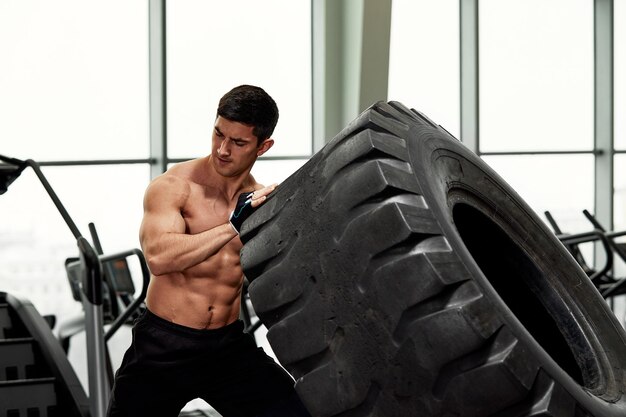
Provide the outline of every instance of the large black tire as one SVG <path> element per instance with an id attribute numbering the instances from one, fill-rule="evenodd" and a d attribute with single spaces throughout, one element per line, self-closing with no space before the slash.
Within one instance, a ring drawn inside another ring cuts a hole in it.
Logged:
<path id="1" fill-rule="evenodd" d="M 607 305 L 568 252 L 525 202 L 486 164 L 445 131 L 424 116 L 395 102 L 380 102 L 364 112 L 278 188 L 274 195 L 244 224 L 242 260 L 254 309 L 268 329 L 268 340 L 281 363 L 296 377 L 296 389 L 313 416 L 590 416 L 625 416 L 626 335 Z"/>

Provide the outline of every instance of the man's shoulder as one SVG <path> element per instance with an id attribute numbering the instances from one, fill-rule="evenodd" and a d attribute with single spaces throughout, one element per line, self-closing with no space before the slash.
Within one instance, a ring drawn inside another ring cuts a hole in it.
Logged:
<path id="1" fill-rule="evenodd" d="M 158 176 L 152 180 L 151 185 L 155 185 L 159 187 L 176 186 L 180 186 L 189 183 L 189 179 L 179 173 L 175 171 L 168 170 L 168 171 Z"/>
<path id="2" fill-rule="evenodd" d="M 165 172 L 154 179 L 153 182 L 162 182 L 168 184 L 176 184 L 180 185 L 185 183 L 190 184 L 197 175 L 198 171 L 201 167 L 202 163 L 202 159 L 200 158 L 177 163 L 173 165 Z"/>
<path id="3" fill-rule="evenodd" d="M 183 177 L 188 177 L 190 176 L 201 167 L 203 158 L 198 158 L 176 163 L 169 167 L 167 171 L 163 174 L 169 175 L 173 175 Z"/>
<path id="4" fill-rule="evenodd" d="M 190 180 L 183 175 L 181 175 L 175 171 L 169 170 L 153 179 L 148 186 L 147 193 L 151 195 L 158 194 L 187 194 L 190 187 Z"/>
<path id="5" fill-rule="evenodd" d="M 184 206 L 190 194 L 190 187 L 188 181 L 176 175 L 166 172 L 153 179 L 148 186 L 144 198 L 144 205 L 149 209 L 156 209 L 161 210 L 162 208 L 171 206 L 180 207 Z"/>

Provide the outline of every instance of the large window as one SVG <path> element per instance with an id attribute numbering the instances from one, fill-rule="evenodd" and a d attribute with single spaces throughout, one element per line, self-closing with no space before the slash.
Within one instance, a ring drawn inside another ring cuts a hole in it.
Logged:
<path id="1" fill-rule="evenodd" d="M 489 163 L 509 181 L 514 184 L 519 193 L 544 220 L 543 211 L 550 211 L 563 229 L 572 232 L 591 229 L 582 212 L 583 208 L 594 212 L 594 95 L 593 2 L 589 0 L 553 0 L 548 2 L 540 0 L 484 0 L 479 3 L 479 114 L 480 130 L 479 151 Z M 543 152 L 557 152 L 557 154 L 540 154 Z M 506 153 L 529 154 L 515 156 Z"/>
<path id="2" fill-rule="evenodd" d="M 148 60 L 147 1 L 116 0 L 100 3 L 77 0 L 41 1 L 1 1 L 0 4 L 0 120 L 1 153 L 15 157 L 49 161 L 54 160 L 148 158 Z"/>
<path id="3" fill-rule="evenodd" d="M 168 154 L 169 158 L 188 158 L 202 156 L 209 152 L 212 127 L 219 98 L 230 89 L 241 84 L 253 84 L 262 87 L 276 100 L 280 113 L 280 118 L 274 135 L 275 145 L 268 153 L 268 157 L 297 155 L 310 156 L 312 147 L 311 120 L 311 6 L 309 1 L 275 0 L 238 0 L 225 2 L 196 0 L 167 2 Z"/>
<path id="4" fill-rule="evenodd" d="M 460 129 L 459 27 L 459 0 L 441 0 L 436 2 L 425 0 L 394 0 L 392 4 L 392 18 L 390 47 L 388 96 L 390 100 L 400 101 L 407 106 L 420 111 L 458 137 Z"/>
<path id="5" fill-rule="evenodd" d="M 591 150 L 593 146 L 594 97 L 593 92 L 593 0 L 481 0 L 479 4 L 480 126 L 480 152 L 505 151 L 522 151 Z"/>
<path id="6" fill-rule="evenodd" d="M 0 1 L 0 133 L 2 154 L 22 159 L 30 158 L 41 162 L 66 161 L 69 166 L 44 166 L 43 171 L 83 234 L 89 236 L 87 223 L 94 222 L 108 251 L 138 247 L 138 232 L 143 191 L 149 180 L 148 5 L 146 1 L 116 0 L 100 3 L 77 0 L 39 1 Z M 0 199 L 0 290 L 19 293 L 28 297 L 42 313 L 67 317 L 68 310 L 81 309 L 80 305 L 72 300 L 64 268 L 64 259 L 78 254 L 75 240 L 32 170 L 27 169 Z M 145 159 L 145 164 L 71 166 L 77 160 L 107 160 Z"/>

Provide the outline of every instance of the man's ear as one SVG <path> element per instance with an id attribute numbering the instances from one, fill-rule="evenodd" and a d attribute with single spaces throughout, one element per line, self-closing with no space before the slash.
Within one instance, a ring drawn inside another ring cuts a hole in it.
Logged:
<path id="1" fill-rule="evenodd" d="M 274 142 L 274 140 L 270 138 L 267 138 L 269 139 L 264 140 L 259 146 L 257 150 L 257 157 L 262 155 L 266 152 L 273 146 Z"/>

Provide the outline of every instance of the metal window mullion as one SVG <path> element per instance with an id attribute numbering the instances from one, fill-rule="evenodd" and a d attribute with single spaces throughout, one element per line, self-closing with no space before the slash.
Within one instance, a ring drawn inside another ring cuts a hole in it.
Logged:
<path id="1" fill-rule="evenodd" d="M 325 145 L 326 139 L 326 128 L 325 105 L 326 96 L 325 92 L 326 70 L 326 61 L 325 57 L 326 51 L 325 43 L 326 7 L 326 1 L 322 0 L 311 0 L 311 47 L 312 85 L 312 153 L 316 153 Z"/>
<path id="2" fill-rule="evenodd" d="M 613 72 L 613 0 L 594 0 L 594 146 L 595 150 L 594 203 L 595 218 L 609 230 L 613 230 L 613 210 L 614 190 L 613 155 L 614 149 L 613 126 L 613 113 L 614 109 L 613 92 L 614 85 Z M 603 251 L 596 248 L 595 260 L 598 265 L 603 262 Z"/>
<path id="3" fill-rule="evenodd" d="M 597 219 L 609 229 L 613 228 L 613 188 L 614 183 L 613 164 L 613 150 L 614 146 L 613 129 L 613 90 L 614 86 L 613 73 L 613 0 L 594 0 L 594 147 L 596 152 L 595 163 L 595 214 Z"/>
<path id="4" fill-rule="evenodd" d="M 343 126 L 343 117 L 344 87 L 342 78 L 344 37 L 342 21 L 343 17 L 343 2 L 332 0 L 312 0 L 312 57 L 313 133 L 313 153 L 319 151 Z"/>
<path id="5" fill-rule="evenodd" d="M 479 71 L 478 0 L 460 0 L 459 6 L 460 10 L 460 90 L 461 140 L 469 149 L 478 154 L 479 150 Z"/>
<path id="6" fill-rule="evenodd" d="M 362 21 L 360 37 L 361 37 L 360 72 L 358 91 L 358 105 L 357 109 L 359 113 L 378 101 L 386 101 L 388 96 L 389 61 L 392 0 L 365 0 L 363 4 Z"/>
<path id="7" fill-rule="evenodd" d="M 150 175 L 152 179 L 167 170 L 167 137 L 166 63 L 166 0 L 149 0 L 149 70 L 150 124 L 150 159 L 155 162 L 151 163 Z"/>

